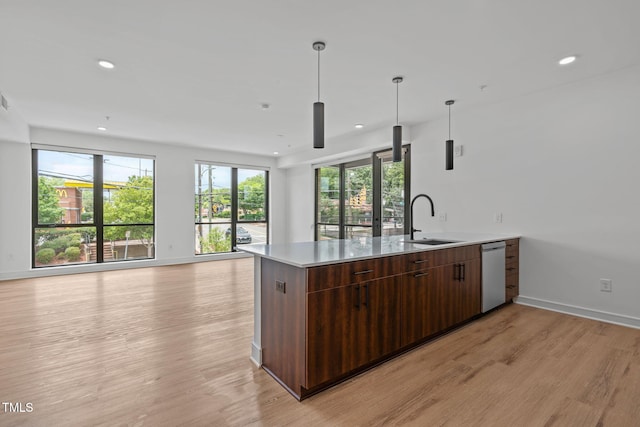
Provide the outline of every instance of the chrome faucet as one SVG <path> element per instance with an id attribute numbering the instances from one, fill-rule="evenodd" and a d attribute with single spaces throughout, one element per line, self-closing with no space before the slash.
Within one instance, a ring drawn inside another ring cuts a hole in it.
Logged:
<path id="1" fill-rule="evenodd" d="M 422 230 L 415 229 L 414 226 L 414 213 L 413 206 L 414 208 L 414 203 L 418 198 L 423 197 L 427 198 L 429 201 L 431 205 L 431 216 L 434 217 L 435 215 L 434 205 L 432 200 L 428 195 L 424 194 L 417 194 L 412 200 L 410 206 L 411 213 L 410 220 L 410 240 L 414 240 L 414 232 L 421 232 Z"/>

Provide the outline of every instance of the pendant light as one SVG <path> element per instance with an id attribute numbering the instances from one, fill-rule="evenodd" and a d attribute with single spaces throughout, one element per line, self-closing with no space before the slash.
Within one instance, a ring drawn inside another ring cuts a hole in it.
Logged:
<path id="1" fill-rule="evenodd" d="M 451 105 L 453 105 L 455 101 L 453 100 L 448 100 L 444 103 L 449 107 L 449 139 L 445 142 L 446 160 L 446 170 L 453 170 L 454 166 L 454 142 L 451 138 Z"/>
<path id="2" fill-rule="evenodd" d="M 320 102 L 320 51 L 324 50 L 326 46 L 324 42 L 318 41 L 313 43 L 313 49 L 318 52 L 318 101 L 313 104 L 313 147 L 316 149 L 324 149 L 324 103 Z"/>
<path id="3" fill-rule="evenodd" d="M 399 124 L 399 113 L 398 115 L 399 107 L 399 83 L 403 82 L 403 77 L 393 77 L 392 82 L 396 84 L 397 99 L 396 102 L 396 124 L 393 128 L 392 151 L 392 158 L 393 162 L 400 162 L 402 159 L 402 128 Z"/>

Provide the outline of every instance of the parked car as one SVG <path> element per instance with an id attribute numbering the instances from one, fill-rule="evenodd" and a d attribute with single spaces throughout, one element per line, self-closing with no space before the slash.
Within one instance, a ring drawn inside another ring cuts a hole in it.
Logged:
<path id="1" fill-rule="evenodd" d="M 239 244 L 247 244 L 252 242 L 252 237 L 250 233 L 245 229 L 242 227 L 237 227 L 236 230 L 236 243 Z M 229 227 L 225 232 L 225 237 L 230 237 L 231 233 L 231 227 Z"/>

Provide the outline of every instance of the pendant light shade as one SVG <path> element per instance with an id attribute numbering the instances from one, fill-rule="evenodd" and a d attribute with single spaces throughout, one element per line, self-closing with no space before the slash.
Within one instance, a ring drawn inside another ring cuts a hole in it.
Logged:
<path id="1" fill-rule="evenodd" d="M 313 140 L 314 148 L 319 149 L 324 148 L 324 103 L 320 102 L 315 102 L 313 105 Z"/>
<path id="2" fill-rule="evenodd" d="M 451 106 L 456 101 L 452 100 L 448 100 L 444 103 L 449 107 L 449 139 L 445 143 L 445 153 L 446 158 L 445 163 L 445 170 L 453 170 L 454 166 L 454 142 L 451 138 Z"/>
<path id="3" fill-rule="evenodd" d="M 324 50 L 326 46 L 324 42 L 317 41 L 313 43 L 313 49 L 318 52 L 318 101 L 313 104 L 313 147 L 316 149 L 324 149 L 324 103 L 320 102 L 320 51 Z"/>
<path id="4" fill-rule="evenodd" d="M 398 84 L 403 81 L 403 77 L 393 77 L 392 82 L 396 84 L 397 99 L 396 100 L 396 124 L 393 128 L 392 151 L 392 162 L 400 162 L 402 159 L 402 128 L 399 124 L 398 116 L 399 106 L 399 89 Z"/>

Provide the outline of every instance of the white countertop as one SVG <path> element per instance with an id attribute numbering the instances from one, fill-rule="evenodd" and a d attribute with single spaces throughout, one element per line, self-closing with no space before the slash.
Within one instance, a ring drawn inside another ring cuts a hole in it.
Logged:
<path id="1" fill-rule="evenodd" d="M 429 245 L 403 242 L 409 239 L 408 235 L 401 236 L 365 237 L 348 240 L 327 240 L 311 242 L 302 242 L 283 244 L 254 244 L 238 246 L 238 249 L 252 254 L 299 267 L 308 267 L 380 257 L 405 253 L 434 250 L 519 238 L 519 234 L 479 233 L 455 232 L 442 232 L 438 233 L 422 233 L 416 234 L 416 238 L 424 238 L 457 241 L 453 243 L 436 245 Z"/>

